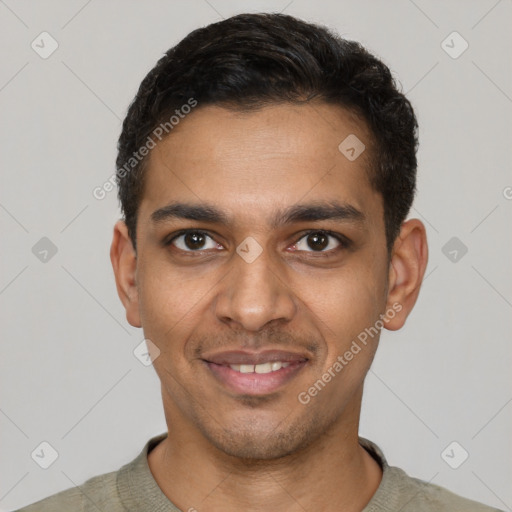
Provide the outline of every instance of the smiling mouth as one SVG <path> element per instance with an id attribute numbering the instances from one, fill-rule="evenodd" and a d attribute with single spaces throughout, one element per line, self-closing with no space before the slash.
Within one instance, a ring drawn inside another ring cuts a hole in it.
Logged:
<path id="1" fill-rule="evenodd" d="M 291 363 L 287 362 L 278 361 L 274 362 L 270 362 L 253 365 L 249 364 L 233 364 L 228 366 L 235 371 L 246 374 L 253 373 L 261 374 L 265 374 L 277 371 L 283 368 L 288 367 Z"/>
<path id="2" fill-rule="evenodd" d="M 237 351 L 224 353 L 203 359 L 205 365 L 217 382 L 230 391 L 239 394 L 259 396 L 274 393 L 282 388 L 300 373 L 310 360 L 305 355 L 275 351 L 271 351 L 255 354 Z"/>

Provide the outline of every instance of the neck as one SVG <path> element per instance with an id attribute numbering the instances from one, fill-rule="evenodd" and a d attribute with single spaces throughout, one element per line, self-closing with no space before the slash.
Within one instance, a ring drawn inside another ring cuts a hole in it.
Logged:
<path id="1" fill-rule="evenodd" d="M 321 437 L 303 450 L 276 460 L 245 461 L 225 454 L 213 447 L 197 430 L 176 428 L 176 422 L 172 422 L 171 434 L 149 453 L 148 462 L 154 478 L 165 495 L 181 510 L 207 510 L 211 512 L 227 512 L 243 510 L 249 512 L 266 510 L 291 512 L 309 510 L 360 512 L 370 500 L 380 484 L 382 473 L 379 465 L 358 442 L 359 399 L 354 406 L 345 410 L 350 419 L 339 422 Z"/>

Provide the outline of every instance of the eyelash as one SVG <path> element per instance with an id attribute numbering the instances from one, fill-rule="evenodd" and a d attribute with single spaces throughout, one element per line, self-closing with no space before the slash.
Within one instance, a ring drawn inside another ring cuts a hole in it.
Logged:
<path id="1" fill-rule="evenodd" d="M 210 238 L 215 241 L 214 237 L 208 233 L 204 231 L 196 229 L 185 229 L 187 230 L 182 230 L 172 235 L 168 238 L 164 240 L 163 244 L 165 247 L 173 245 L 173 242 L 180 237 L 187 234 L 194 233 L 209 237 Z M 192 251 L 194 250 L 185 251 L 175 247 L 176 250 L 189 255 L 200 254 L 205 252 L 205 250 L 198 250 Z"/>
<path id="2" fill-rule="evenodd" d="M 327 251 L 297 251 L 300 252 L 306 252 L 316 255 L 313 257 L 326 257 L 336 253 L 342 250 L 350 249 L 352 243 L 346 236 L 327 230 L 309 230 L 309 231 L 302 233 L 300 237 L 295 240 L 291 245 L 295 245 L 308 236 L 312 234 L 323 234 L 334 238 L 340 245 L 334 249 Z M 173 242 L 180 237 L 187 234 L 194 233 L 200 234 L 208 237 L 215 241 L 214 237 L 205 231 L 194 229 L 186 229 L 173 234 L 171 237 L 164 240 L 163 245 L 167 247 L 173 245 Z M 189 254 L 191 255 L 204 253 L 204 250 L 193 250 L 185 251 L 176 247 L 175 249 L 183 253 Z"/>
<path id="3" fill-rule="evenodd" d="M 322 234 L 334 238 L 339 244 L 337 248 L 331 249 L 327 251 L 297 251 L 300 252 L 305 252 L 314 255 L 313 257 L 328 257 L 334 255 L 343 250 L 348 250 L 351 246 L 351 242 L 348 238 L 343 235 L 327 230 L 321 230 L 310 230 L 303 233 L 301 235 L 292 245 L 298 244 L 302 240 L 312 234 Z"/>

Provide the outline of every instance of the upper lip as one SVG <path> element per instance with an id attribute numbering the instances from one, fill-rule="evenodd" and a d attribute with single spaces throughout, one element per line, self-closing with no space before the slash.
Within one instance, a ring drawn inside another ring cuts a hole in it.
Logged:
<path id="1" fill-rule="evenodd" d="M 309 359 L 305 354 L 280 350 L 268 350 L 257 352 L 253 352 L 241 350 L 231 350 L 208 355 L 203 355 L 202 359 L 209 362 L 221 365 L 241 365 L 239 364 L 255 365 L 270 362 L 303 362 Z"/>

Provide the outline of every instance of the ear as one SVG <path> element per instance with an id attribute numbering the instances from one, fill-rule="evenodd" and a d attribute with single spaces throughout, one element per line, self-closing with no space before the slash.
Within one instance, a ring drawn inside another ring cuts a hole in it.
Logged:
<path id="1" fill-rule="evenodd" d="M 124 221 L 118 221 L 114 227 L 113 237 L 110 252 L 110 256 L 115 276 L 117 291 L 126 311 L 126 317 L 129 323 L 135 327 L 141 327 L 141 323 L 139 310 L 138 293 L 136 282 L 136 273 L 137 257 L 126 225 Z"/>
<path id="2" fill-rule="evenodd" d="M 412 219 L 403 223 L 399 234 L 393 246 L 389 270 L 388 292 L 387 299 L 387 317 L 384 321 L 384 326 L 389 330 L 397 330 L 401 328 L 415 305 L 420 289 L 428 260 L 428 250 L 425 227 L 419 219 Z"/>

